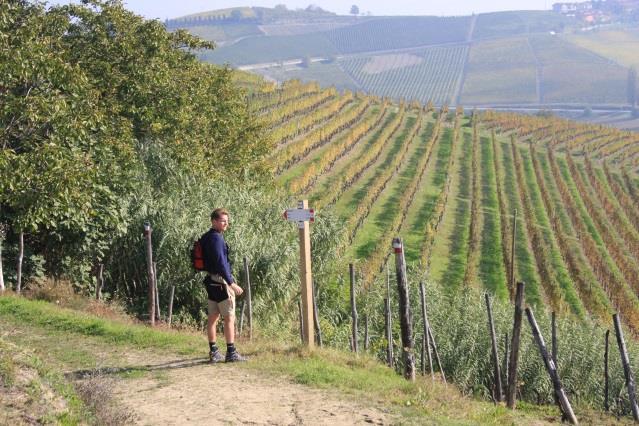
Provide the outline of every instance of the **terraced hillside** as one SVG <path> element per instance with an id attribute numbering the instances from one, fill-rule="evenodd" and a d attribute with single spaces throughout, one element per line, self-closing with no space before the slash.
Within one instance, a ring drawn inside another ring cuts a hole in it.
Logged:
<path id="1" fill-rule="evenodd" d="M 634 328 L 639 328 L 639 287 L 635 279 L 639 274 L 639 192 L 639 138 L 633 133 L 561 120 L 490 112 L 468 115 L 462 110 L 450 111 L 412 103 L 394 103 L 361 94 L 338 95 L 333 89 L 320 89 L 318 85 L 292 81 L 280 88 L 269 84 L 255 90 L 250 99 L 257 113 L 272 120 L 272 134 L 279 144 L 272 156 L 278 183 L 297 197 L 307 197 L 320 214 L 338 215 L 344 220 L 346 234 L 340 256 L 357 264 L 366 287 L 384 278 L 392 236 L 401 235 L 405 241 L 407 262 L 452 293 L 465 286 L 476 286 L 504 299 L 512 297 L 511 260 L 514 256 L 514 278 L 527 282 L 527 300 L 532 304 L 545 304 L 578 317 L 592 316 L 603 318 L 617 308 Z M 513 224 L 515 228 L 514 254 L 511 249 Z"/>
<path id="2" fill-rule="evenodd" d="M 638 63 L 639 40 L 636 29 L 621 27 L 584 32 L 579 21 L 558 13 L 539 11 L 512 11 L 459 17 L 427 17 L 423 16 L 383 17 L 366 16 L 350 17 L 325 14 L 320 18 L 287 15 L 286 19 L 271 19 L 261 24 L 256 12 L 241 21 L 204 26 L 192 16 L 190 30 L 221 43 L 215 51 L 201 53 L 202 59 L 220 64 L 225 63 L 280 81 L 295 79 L 318 82 L 325 87 L 329 86 L 407 101 L 433 102 L 437 105 L 496 106 L 547 106 L 577 108 L 581 113 L 589 104 L 604 109 L 595 115 L 622 111 L 623 116 L 611 121 L 624 128 L 635 128 L 637 124 L 630 121 L 629 69 Z"/>

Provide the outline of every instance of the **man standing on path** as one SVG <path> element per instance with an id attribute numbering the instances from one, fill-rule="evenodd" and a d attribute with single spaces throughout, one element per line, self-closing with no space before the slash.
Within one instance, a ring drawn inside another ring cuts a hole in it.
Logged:
<path id="1" fill-rule="evenodd" d="M 229 259 L 229 248 L 222 235 L 229 225 L 229 214 L 227 210 L 220 208 L 216 208 L 211 215 L 212 228 L 202 236 L 201 241 L 205 268 L 208 273 L 204 281 L 208 296 L 208 318 L 207 331 L 210 350 L 209 356 L 212 363 L 220 362 L 224 359 L 228 362 L 246 361 L 247 359 L 239 354 L 234 346 L 235 328 L 235 297 L 243 294 L 243 289 L 237 285 L 231 271 Z M 221 314 L 224 321 L 224 332 L 227 345 L 226 357 L 224 358 L 216 345 L 216 325 Z"/>

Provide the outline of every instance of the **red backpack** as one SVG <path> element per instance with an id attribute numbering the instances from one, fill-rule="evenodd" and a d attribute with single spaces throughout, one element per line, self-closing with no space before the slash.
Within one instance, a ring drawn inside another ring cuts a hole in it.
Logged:
<path id="1" fill-rule="evenodd" d="M 193 244 L 191 251 L 191 259 L 193 268 L 197 271 L 205 271 L 205 265 L 202 246 L 201 239 L 197 239 Z"/>

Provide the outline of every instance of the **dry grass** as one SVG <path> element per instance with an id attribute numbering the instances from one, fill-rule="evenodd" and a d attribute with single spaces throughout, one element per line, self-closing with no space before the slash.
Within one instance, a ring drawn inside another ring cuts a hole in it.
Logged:
<path id="1" fill-rule="evenodd" d="M 96 373 L 82 380 L 75 383 L 75 387 L 76 391 L 85 404 L 94 413 L 97 425 L 110 426 L 133 424 L 136 419 L 133 412 L 117 404 L 114 399 L 113 389 L 114 387 L 114 379 L 110 377 Z"/>

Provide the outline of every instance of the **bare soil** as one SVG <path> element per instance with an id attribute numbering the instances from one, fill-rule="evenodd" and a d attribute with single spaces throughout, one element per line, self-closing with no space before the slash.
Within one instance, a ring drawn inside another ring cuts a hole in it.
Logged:
<path id="1" fill-rule="evenodd" d="M 148 366 L 153 373 L 140 378 L 118 380 L 113 392 L 117 401 L 136 415 L 135 423 L 140 425 L 223 424 L 284 425 L 389 424 L 393 422 L 390 415 L 377 408 L 364 406 L 358 403 L 327 392 L 313 389 L 279 378 L 274 378 L 241 368 L 235 364 L 211 364 L 201 359 L 182 359 L 176 358 Z"/>

